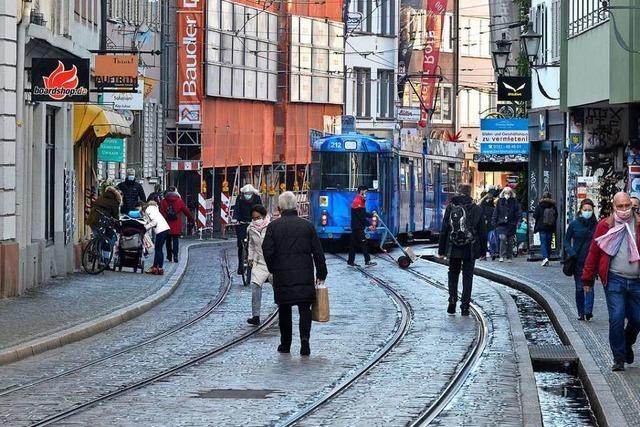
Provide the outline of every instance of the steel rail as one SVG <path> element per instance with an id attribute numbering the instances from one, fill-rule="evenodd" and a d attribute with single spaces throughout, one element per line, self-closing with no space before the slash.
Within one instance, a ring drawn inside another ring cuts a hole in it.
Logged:
<path id="1" fill-rule="evenodd" d="M 0 394 L 1 397 L 45 383 L 50 381 L 70 375 L 127 353 L 177 333 L 189 327 L 210 315 L 225 299 L 230 291 L 232 282 L 228 262 L 228 251 L 224 250 L 223 262 L 222 266 L 225 279 L 223 287 L 214 300 L 209 302 L 202 310 L 192 317 L 179 324 L 137 343 L 118 351 L 54 375 L 3 390 Z"/>

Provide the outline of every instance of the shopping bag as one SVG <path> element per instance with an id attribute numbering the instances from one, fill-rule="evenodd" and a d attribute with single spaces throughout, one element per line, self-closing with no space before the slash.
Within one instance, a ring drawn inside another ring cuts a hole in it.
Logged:
<path id="1" fill-rule="evenodd" d="M 312 307 L 312 320 L 319 322 L 328 322 L 330 317 L 329 295 L 328 288 L 322 283 L 316 286 L 316 300 Z"/>

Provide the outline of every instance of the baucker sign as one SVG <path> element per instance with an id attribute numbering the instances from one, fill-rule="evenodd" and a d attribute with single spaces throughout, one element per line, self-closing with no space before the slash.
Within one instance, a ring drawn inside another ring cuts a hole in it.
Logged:
<path id="1" fill-rule="evenodd" d="M 32 61 L 32 101 L 41 102 L 89 102 L 89 79 L 90 61 L 86 59 L 56 58 L 34 58 Z"/>
<path id="2" fill-rule="evenodd" d="M 498 101 L 527 101 L 531 100 L 531 79 L 528 77 L 506 77 L 500 76 L 498 79 Z"/>
<path id="3" fill-rule="evenodd" d="M 178 82 L 177 86 L 178 112 L 178 124 L 201 124 L 201 106 L 203 90 L 203 63 L 204 59 L 203 50 L 204 37 L 203 32 L 204 20 L 203 5 L 204 1 L 198 0 L 179 0 L 178 5 L 177 23 L 178 59 Z"/>

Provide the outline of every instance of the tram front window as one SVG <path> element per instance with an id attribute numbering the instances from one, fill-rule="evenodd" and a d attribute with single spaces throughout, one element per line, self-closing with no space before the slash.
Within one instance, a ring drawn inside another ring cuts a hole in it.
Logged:
<path id="1" fill-rule="evenodd" d="M 378 166 L 377 162 L 378 158 L 376 154 L 360 153 L 346 153 L 326 152 L 322 154 L 322 176 L 321 189 L 354 190 L 360 185 L 364 185 L 370 188 L 374 188 L 374 183 L 378 178 Z"/>

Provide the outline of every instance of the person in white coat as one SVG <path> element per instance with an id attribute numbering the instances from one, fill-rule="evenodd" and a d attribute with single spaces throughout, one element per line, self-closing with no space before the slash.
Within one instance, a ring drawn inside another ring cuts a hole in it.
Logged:
<path id="1" fill-rule="evenodd" d="M 252 307 L 252 317 L 247 320 L 247 323 L 256 326 L 260 324 L 260 314 L 262 295 L 262 286 L 269 278 L 270 274 L 268 270 L 262 249 L 262 245 L 270 219 L 264 206 L 260 205 L 256 205 L 251 208 L 251 222 L 248 228 L 248 260 L 251 267 Z"/>
<path id="2" fill-rule="evenodd" d="M 155 236 L 155 247 L 154 262 L 152 267 L 148 271 L 149 274 L 164 275 L 163 265 L 164 259 L 163 249 L 170 227 L 165 219 L 160 212 L 157 202 L 151 201 L 146 204 L 146 206 L 144 210 L 146 222 L 145 226 L 147 230 L 153 229 Z"/>

